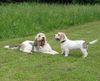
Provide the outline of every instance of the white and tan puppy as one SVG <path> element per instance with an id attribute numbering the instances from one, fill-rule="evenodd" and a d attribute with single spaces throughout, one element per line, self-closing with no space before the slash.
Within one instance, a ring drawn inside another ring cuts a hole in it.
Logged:
<path id="1" fill-rule="evenodd" d="M 49 44 L 46 39 L 46 37 L 44 33 L 38 33 L 35 38 L 34 44 L 33 51 L 38 52 L 39 52 L 55 55 L 53 54 L 58 54 L 58 52 L 54 51 Z"/>
<path id="2" fill-rule="evenodd" d="M 64 34 L 66 33 L 61 32 L 57 32 L 59 33 L 55 34 L 55 39 L 59 41 L 60 41 L 61 45 L 62 54 L 65 54 L 65 56 L 68 56 L 69 52 L 69 50 L 74 49 L 80 49 L 83 54 L 84 59 L 86 56 L 87 58 L 88 52 L 88 44 L 93 44 L 97 42 L 97 40 L 92 41 L 88 43 L 84 40 L 72 40 L 68 39 L 66 35 Z"/>

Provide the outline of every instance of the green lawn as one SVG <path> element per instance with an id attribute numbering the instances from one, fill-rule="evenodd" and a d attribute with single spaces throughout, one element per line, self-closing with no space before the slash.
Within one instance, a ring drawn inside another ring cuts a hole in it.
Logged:
<path id="1" fill-rule="evenodd" d="M 33 40 L 34 38 L 34 36 L 29 36 L 31 37 L 25 37 L 21 38 L 11 39 L 3 41 L 0 42 L 0 81 L 100 81 L 100 44 L 99 40 L 95 45 L 90 45 L 89 48 L 89 54 L 87 58 L 85 59 L 82 58 L 82 55 L 80 51 L 71 51 L 69 57 L 65 57 L 62 55 L 61 54 L 57 55 L 50 55 L 39 53 L 32 53 L 32 55 L 20 52 L 21 51 L 15 50 L 4 49 L 3 46 L 9 44 L 17 44 L 27 39 L 29 39 Z M 48 33 L 46 33 L 47 38 L 52 47 L 59 52 L 60 52 L 60 46 L 58 42 L 54 39 L 54 34 L 58 32 L 58 31 L 62 31 L 65 32 L 68 37 L 72 39 L 84 39 L 88 41 L 90 41 L 94 39 L 100 39 L 100 21 L 96 21 L 98 22 L 93 22 L 82 25 L 73 26 L 65 29 L 66 28 L 60 28 L 59 30 L 55 30 Z"/>

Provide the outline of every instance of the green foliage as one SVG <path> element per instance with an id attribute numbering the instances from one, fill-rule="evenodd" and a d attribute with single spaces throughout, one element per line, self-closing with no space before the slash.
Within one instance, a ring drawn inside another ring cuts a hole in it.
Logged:
<path id="1" fill-rule="evenodd" d="M 98 5 L 91 6 L 91 5 L 59 5 L 54 4 L 54 5 L 43 4 L 29 3 L 23 3 L 21 4 L 17 4 L 1 5 L 0 8 L 0 39 L 9 38 L 13 38 L 27 36 L 36 34 L 38 32 L 49 32 L 56 29 L 61 28 L 65 28 L 69 26 L 79 24 L 93 21 L 100 20 L 100 6 Z"/>

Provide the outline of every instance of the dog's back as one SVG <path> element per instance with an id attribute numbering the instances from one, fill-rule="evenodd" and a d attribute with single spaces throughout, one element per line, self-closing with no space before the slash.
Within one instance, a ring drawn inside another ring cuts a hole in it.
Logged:
<path id="1" fill-rule="evenodd" d="M 66 43 L 65 43 L 67 48 L 70 49 L 78 49 L 82 47 L 82 44 L 86 41 L 82 40 L 67 40 Z"/>

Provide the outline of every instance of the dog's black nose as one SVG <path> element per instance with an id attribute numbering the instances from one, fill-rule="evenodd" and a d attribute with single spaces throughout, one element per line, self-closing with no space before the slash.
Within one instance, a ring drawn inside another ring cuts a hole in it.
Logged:
<path id="1" fill-rule="evenodd" d="M 42 39 L 45 39 L 43 36 Z"/>

